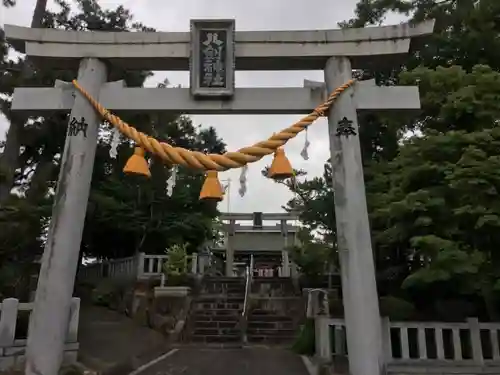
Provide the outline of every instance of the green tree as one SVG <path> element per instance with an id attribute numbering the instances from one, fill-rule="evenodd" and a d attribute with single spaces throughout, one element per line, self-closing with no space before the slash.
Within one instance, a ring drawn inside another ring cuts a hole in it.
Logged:
<path id="1" fill-rule="evenodd" d="M 6 135 L 6 139 L 0 159 L 0 204 L 4 204 L 9 197 L 14 183 L 16 169 L 19 167 L 19 157 L 21 145 L 21 140 L 24 135 L 24 129 L 27 119 L 23 116 L 9 114 L 10 125 Z M 37 0 L 35 6 L 31 22 L 31 28 L 39 28 L 43 27 L 44 17 L 47 5 L 47 0 Z M 32 76 L 34 68 L 27 58 L 22 64 L 18 64 L 21 80 L 28 80 Z M 4 0 L 3 2 L 6 7 L 13 6 L 16 4 L 15 0 Z M 2 111 L 5 113 L 8 107 L 8 103 L 3 99 Z M 33 179 L 38 183 L 40 178 Z M 3 40 L 3 30 L 1 39 Z"/>
<path id="2" fill-rule="evenodd" d="M 459 65 L 468 71 L 478 64 L 490 65 L 494 70 L 500 69 L 500 43 L 498 36 L 500 29 L 500 23 L 497 18 L 500 11 L 500 2 L 493 0 L 359 0 L 355 10 L 355 18 L 339 24 L 343 27 L 364 27 L 370 25 L 377 25 L 383 22 L 387 13 L 394 12 L 410 17 L 410 22 L 419 22 L 432 19 L 436 21 L 434 34 L 424 43 L 415 44 L 413 51 L 412 58 L 406 67 L 412 69 L 420 65 L 432 68 L 443 66 Z"/>
<path id="3" fill-rule="evenodd" d="M 41 254 L 42 243 L 41 239 L 40 226 L 40 217 L 47 217 L 50 211 L 50 206 L 46 205 L 35 207 L 27 203 L 23 198 L 16 198 L 10 205 L 0 207 L 0 299 L 15 296 L 22 299 L 27 300 L 29 296 L 27 288 L 30 282 L 30 277 L 36 270 L 36 265 L 34 262 L 37 256 Z"/>
<path id="4" fill-rule="evenodd" d="M 156 158 L 152 158 L 151 179 L 124 175 L 121 169 L 133 151 L 128 142 L 124 141 L 120 146 L 117 160 L 110 159 L 108 154 L 109 146 L 103 143 L 98 149 L 82 245 L 85 255 L 106 258 L 124 257 L 142 251 L 152 254 L 163 254 L 168 247 L 178 244 L 190 243 L 187 251 L 191 252 L 212 236 L 212 222 L 217 213 L 215 206 L 199 200 L 199 195 L 204 178 L 201 173 L 180 167 L 177 177 L 177 183 L 170 198 L 166 193 L 166 182 L 172 171 Z M 212 128 L 202 129 L 194 127 L 188 118 L 183 116 L 154 127 L 153 132 L 158 138 L 167 140 L 170 144 L 204 152 L 224 153 L 225 147 Z"/>
<path id="5" fill-rule="evenodd" d="M 452 130 L 460 130 L 471 132 L 496 126 L 500 113 L 498 102 L 500 95 L 500 77 L 499 70 L 493 70 L 490 66 L 477 65 L 468 72 L 461 66 L 452 66 L 448 68 L 440 67 L 433 69 L 425 67 L 420 67 L 408 72 L 401 73 L 401 84 L 418 85 L 420 91 L 422 111 L 415 124 L 415 128 L 424 133 L 431 131 L 446 132 Z"/>
<path id="6" fill-rule="evenodd" d="M 109 157 L 110 131 L 105 125 L 100 131 L 90 197 L 82 243 L 82 255 L 104 258 L 131 255 L 138 251 L 163 253 L 167 247 L 179 243 L 191 243 L 190 251 L 212 234 L 211 220 L 217 213 L 216 208 L 199 200 L 198 195 L 204 178 L 202 174 L 191 170 L 179 169 L 177 186 L 172 197 L 166 196 L 166 181 L 172 171 L 155 157 L 150 160 L 152 175 L 150 180 L 124 175 L 121 170 L 133 150 L 129 141 L 121 139 L 117 160 Z M 51 207 L 68 121 L 68 114 L 58 114 L 30 119 L 22 129 L 23 134 L 19 156 L 19 167 L 14 175 L 14 187 L 16 191 L 0 209 L 0 265 L 10 273 L 0 273 L 12 281 L 0 281 L 0 286 L 21 284 L 11 275 L 19 275 L 24 265 L 32 265 L 34 260 L 41 254 L 50 218 Z M 59 9 L 53 12 L 45 12 L 43 27 L 71 30 L 129 31 L 152 30 L 134 21 L 130 12 L 122 6 L 109 10 L 103 10 L 95 0 L 77 0 L 75 9 L 63 1 L 58 1 Z M 123 118 L 139 129 L 171 144 L 205 152 L 225 152 L 225 146 L 212 128 L 204 129 L 194 126 L 188 118 L 175 116 L 160 116 L 146 113 Z M 35 67 L 29 76 L 23 75 L 25 61 L 10 61 L 7 57 L 7 44 L 1 43 L 0 84 L 2 111 L 9 121 L 15 115 L 11 112 L 9 99 L 15 86 L 53 86 L 55 78 L 68 81 L 74 78 L 77 72 L 71 69 L 59 71 Z M 109 71 L 109 80 L 125 79 L 128 87 L 140 87 L 151 72 L 143 71 L 124 71 L 115 67 Z M 12 295 L 14 290 L 9 287 L 7 294 Z"/>
<path id="7" fill-rule="evenodd" d="M 375 116 L 359 118 L 366 188 L 379 286 L 382 295 L 392 293 L 416 299 L 420 307 L 448 296 L 482 299 L 476 306 L 485 305 L 490 318 L 496 318 L 496 257 L 494 253 L 497 229 L 493 226 L 498 198 L 495 194 L 496 129 L 498 125 L 499 75 L 498 54 L 500 3 L 494 0 L 473 1 L 395 0 L 360 0 L 357 5 L 355 18 L 341 24 L 342 27 L 361 27 L 380 24 L 390 11 L 409 16 L 411 22 L 436 19 L 435 34 L 423 42 L 413 44 L 411 57 L 404 66 L 389 70 L 363 73 L 363 78 L 375 78 L 382 84 L 419 85 L 422 111 L 410 121 Z M 331 170 L 327 163 L 323 177 L 299 182 L 295 187 L 293 198 L 286 207 L 298 211 L 311 230 L 317 230 L 332 241 L 335 249 L 335 219 L 333 211 L 334 192 L 331 187 Z"/>
<path id="8" fill-rule="evenodd" d="M 418 129 L 422 133 L 402 140 L 396 157 L 391 160 L 377 159 L 365 162 L 365 178 L 373 241 L 379 281 L 383 293 L 406 294 L 400 290 L 402 285 L 410 292 L 420 289 L 436 299 L 452 295 L 460 297 L 475 295 L 481 296 L 491 318 L 497 318 L 495 307 L 495 291 L 498 275 L 495 270 L 498 268 L 495 251 L 498 245 L 497 206 L 500 202 L 498 195 L 498 170 L 499 153 L 498 142 L 500 110 L 497 103 L 500 98 L 500 74 L 485 66 L 475 66 L 469 74 L 459 66 L 438 69 L 419 68 L 401 75 L 402 84 L 419 84 L 423 111 Z M 288 207 L 299 211 L 310 230 L 319 229 L 324 238 L 330 238 L 335 249 L 335 220 L 333 212 L 333 192 L 327 184 L 331 179 L 331 170 L 326 167 L 324 177 L 298 183 L 298 194 L 288 203 Z"/>
<path id="9" fill-rule="evenodd" d="M 0 91 L 4 95 L 0 98 L 1 110 L 11 124 L 2 156 L 1 166 L 9 165 L 9 169 L 0 168 L 0 183 L 4 193 L 0 211 L 0 226 L 4 229 L 0 233 L 0 263 L 4 270 L 8 269 L 16 278 L 13 283 L 26 291 L 26 274 L 41 253 L 47 225 L 50 219 L 51 196 L 48 189 L 54 187 L 57 176 L 57 168 L 64 138 L 68 115 L 55 115 L 42 118 L 36 117 L 29 120 L 10 112 L 10 98 L 15 86 L 30 85 L 53 86 L 55 78 L 69 79 L 75 76 L 76 72 L 71 70 L 59 72 L 30 65 L 29 61 L 21 59 L 17 61 L 10 60 L 7 55 L 8 50 L 2 29 Z M 100 17 L 119 26 L 126 25 L 131 19 L 131 15 L 120 6 L 116 11 L 102 12 L 95 1 L 79 1 L 80 12 L 70 16 L 69 4 L 60 1 L 60 12 L 45 12 L 46 1 L 38 0 L 31 26 L 70 29 L 86 22 L 86 18 Z M 129 76 L 143 77 L 135 85 L 141 85 L 147 73 L 139 72 Z M 10 191 L 13 186 L 18 193 L 10 195 Z M 94 8 L 88 10 L 89 4 Z M 84 6 L 87 11 L 82 13 Z"/>
<path id="10" fill-rule="evenodd" d="M 309 283 L 314 283 L 320 280 L 324 273 L 329 268 L 329 264 L 334 260 L 330 259 L 333 254 L 329 246 L 322 241 L 312 236 L 310 230 L 304 229 L 298 233 L 298 237 L 300 240 L 300 245 L 297 245 L 290 247 L 290 254 L 293 261 L 306 278 Z"/>
<path id="11" fill-rule="evenodd" d="M 399 155 L 390 162 L 373 163 L 368 170 L 372 177 L 367 185 L 373 240 L 377 255 L 379 270 L 390 283 L 389 290 L 398 294 L 401 285 L 408 289 L 425 291 L 426 301 L 452 297 L 469 298 L 476 295 L 481 297 L 490 318 L 497 320 L 495 287 L 498 275 L 495 270 L 498 266 L 495 253 L 498 239 L 495 220 L 499 203 L 498 190 L 498 121 L 500 110 L 497 105 L 500 74 L 485 66 L 475 66 L 469 74 L 460 67 L 434 69 L 420 68 L 402 75 L 402 82 L 420 84 L 423 109 L 426 114 L 420 125 L 423 135 L 409 137 L 400 148 Z"/>
<path id="12" fill-rule="evenodd" d="M 12 7 L 16 5 L 16 0 L 2 0 L 2 3 L 4 7 Z"/>
<path id="13" fill-rule="evenodd" d="M 474 132 L 454 131 L 430 134 L 423 137 L 414 137 L 402 147 L 400 155 L 392 162 L 387 171 L 390 186 L 387 191 L 377 193 L 381 205 L 372 214 L 374 243 L 382 252 L 384 257 L 393 258 L 395 254 L 402 252 L 406 260 L 403 287 L 420 289 L 441 299 L 451 295 L 469 296 L 477 293 L 482 297 L 490 318 L 498 319 L 494 289 L 500 277 L 497 250 L 500 243 L 500 201 L 498 192 L 500 188 L 500 128 L 494 127 Z"/>

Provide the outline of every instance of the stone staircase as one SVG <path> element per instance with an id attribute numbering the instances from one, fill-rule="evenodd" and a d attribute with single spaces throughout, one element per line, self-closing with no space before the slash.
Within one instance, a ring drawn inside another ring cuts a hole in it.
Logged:
<path id="1" fill-rule="evenodd" d="M 248 319 L 247 334 L 248 342 L 254 343 L 288 345 L 293 343 L 304 313 L 304 301 L 292 283 L 291 279 L 277 278 L 255 278 L 252 287 L 252 293 L 251 306 Z"/>
<path id="2" fill-rule="evenodd" d="M 198 295 L 193 298 L 190 314 L 188 319 L 186 341 L 193 343 L 242 344 L 243 334 L 240 323 L 244 303 L 245 289 L 245 282 L 244 278 L 205 277 L 202 281 Z M 293 343 L 300 323 L 304 314 L 304 300 L 296 292 L 288 279 L 271 278 L 255 279 L 250 299 L 249 312 L 245 335 L 249 344 L 288 345 Z"/>
<path id="3" fill-rule="evenodd" d="M 291 317 L 283 315 L 278 312 L 259 309 L 255 309 L 250 312 L 249 316 L 247 332 L 247 338 L 250 343 L 277 344 L 289 344 L 293 342 L 296 334 L 296 328 L 293 320 Z"/>
<path id="4" fill-rule="evenodd" d="M 241 333 L 239 325 L 244 302 L 245 287 L 245 283 L 244 279 L 238 278 L 212 278 L 205 278 L 202 283 L 200 294 L 193 299 L 190 318 L 190 330 L 189 341 L 201 343 L 237 343 L 241 342 Z"/>

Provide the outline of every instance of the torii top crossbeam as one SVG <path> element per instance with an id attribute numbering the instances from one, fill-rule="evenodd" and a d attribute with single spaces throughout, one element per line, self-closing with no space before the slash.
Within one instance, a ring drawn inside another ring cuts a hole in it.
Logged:
<path id="1" fill-rule="evenodd" d="M 434 21 L 427 21 L 416 25 L 404 24 L 390 26 L 346 29 L 294 31 L 235 31 L 235 69 L 240 70 L 312 70 L 323 69 L 328 58 L 335 56 L 351 57 L 352 68 L 358 69 L 390 64 L 394 62 L 394 58 L 408 53 L 411 40 L 431 34 L 434 27 Z M 5 33 L 7 38 L 17 49 L 26 53 L 34 61 L 42 59 L 44 64 L 59 68 L 78 67 L 80 59 L 91 56 L 95 58 L 104 59 L 115 65 L 130 69 L 153 70 L 188 70 L 191 50 L 191 36 L 189 32 L 84 32 L 47 29 L 34 29 L 10 25 L 5 25 Z"/>
<path id="2" fill-rule="evenodd" d="M 229 94 L 233 100 L 218 100 L 200 101 L 193 98 L 200 75 L 196 64 L 197 45 L 196 24 L 201 23 L 210 30 L 214 21 L 192 20 L 191 32 L 83 32 L 48 29 L 33 29 L 6 24 L 5 30 L 7 38 L 16 48 L 27 53 L 33 61 L 55 68 L 77 67 L 83 58 L 92 57 L 107 61 L 112 66 L 152 70 L 191 70 L 191 89 L 173 88 L 128 88 L 115 84 L 106 84 L 101 88 L 100 101 L 106 108 L 119 113 L 129 111 L 154 111 L 197 114 L 306 114 L 320 102 L 324 89 L 316 87 L 292 88 L 234 88 L 233 63 L 236 69 L 251 70 L 263 70 L 324 69 L 326 62 L 331 56 L 348 57 L 353 68 L 376 67 L 394 64 L 396 58 L 405 56 L 409 50 L 411 41 L 430 34 L 434 26 L 434 20 L 415 25 L 404 24 L 393 26 L 337 30 L 295 31 L 260 31 L 234 32 L 234 20 L 216 20 L 217 25 L 224 24 L 223 29 L 229 30 L 226 87 L 221 91 L 213 88 L 208 90 L 220 94 Z M 385 110 L 415 110 L 419 108 L 418 89 L 414 87 L 376 87 L 374 83 L 366 82 L 355 90 L 356 107 L 358 111 Z M 72 108 L 74 101 L 73 87 L 61 85 L 54 88 L 16 88 L 12 109 L 28 112 L 67 111 Z"/>

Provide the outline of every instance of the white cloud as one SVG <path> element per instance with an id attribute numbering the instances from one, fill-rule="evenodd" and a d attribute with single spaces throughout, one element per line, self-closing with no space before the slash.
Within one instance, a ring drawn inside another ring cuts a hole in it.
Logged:
<path id="1" fill-rule="evenodd" d="M 289 30 L 312 29 L 332 29 L 337 27 L 337 22 L 351 18 L 357 0 L 255 0 L 246 2 L 231 0 L 186 0 L 178 1 L 152 0 L 100 0 L 103 7 L 115 7 L 121 4 L 131 10 L 137 20 L 160 31 L 188 31 L 190 18 L 235 18 L 237 30 Z M 299 118 L 299 116 L 201 116 L 193 116 L 194 122 L 207 126 L 214 126 L 231 151 L 252 144 L 268 137 L 274 132 L 286 127 Z M 232 178 L 230 210 L 234 212 L 246 212 L 259 211 L 268 212 L 281 211 L 281 207 L 289 200 L 290 194 L 284 187 L 262 177 L 259 171 L 271 162 L 271 156 L 263 160 L 250 166 L 248 176 L 248 189 L 245 197 L 239 198 L 238 191 L 239 170 L 228 171 L 220 175 L 222 179 Z M 304 135 L 300 135 L 289 143 L 285 150 L 294 167 L 302 168 L 308 171 L 311 177 L 323 174 L 323 165 L 329 155 L 326 121 L 322 120 L 310 127 L 309 134 L 310 147 L 309 151 L 310 159 L 306 163 L 299 155 L 304 143 Z M 323 81 L 323 74 L 320 70 L 313 72 L 236 72 L 236 86 L 287 86 L 294 87 L 301 86 L 304 78 Z M 35 0 L 20 0 L 15 8 L 9 9 L 0 16 L 0 22 L 28 26 L 34 8 Z M 188 85 L 188 72 L 159 72 L 147 83 L 153 85 L 167 77 L 172 84 Z M 8 125 L 5 119 L 0 118 L 0 140 Z M 227 210 L 227 201 L 220 204 L 220 210 Z M 53 7 L 53 2 L 49 2 L 49 7 Z"/>

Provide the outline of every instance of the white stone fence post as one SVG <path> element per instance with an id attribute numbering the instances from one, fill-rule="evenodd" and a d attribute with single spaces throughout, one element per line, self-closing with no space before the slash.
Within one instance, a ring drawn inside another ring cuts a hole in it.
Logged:
<path id="1" fill-rule="evenodd" d="M 319 288 L 305 288 L 303 293 L 307 293 L 307 305 L 306 314 L 308 318 L 323 316 L 329 317 L 330 313 L 329 307 L 328 292 L 327 290 Z"/>
<path id="2" fill-rule="evenodd" d="M 21 312 L 27 312 L 31 315 L 33 309 L 34 303 L 20 303 L 16 298 L 6 298 L 0 305 L 0 371 L 4 371 L 15 366 L 22 366 L 25 360 L 25 354 L 27 337 L 16 337 L 16 327 L 18 327 L 18 318 Z M 76 362 L 79 345 L 78 342 L 78 334 L 80 303 L 80 298 L 72 298 L 71 304 L 69 321 L 64 350 L 64 359 L 66 363 L 72 363 Z"/>
<path id="3" fill-rule="evenodd" d="M 198 255 L 197 253 L 193 253 L 190 257 L 191 265 L 191 273 L 193 274 L 197 274 L 198 272 Z"/>

